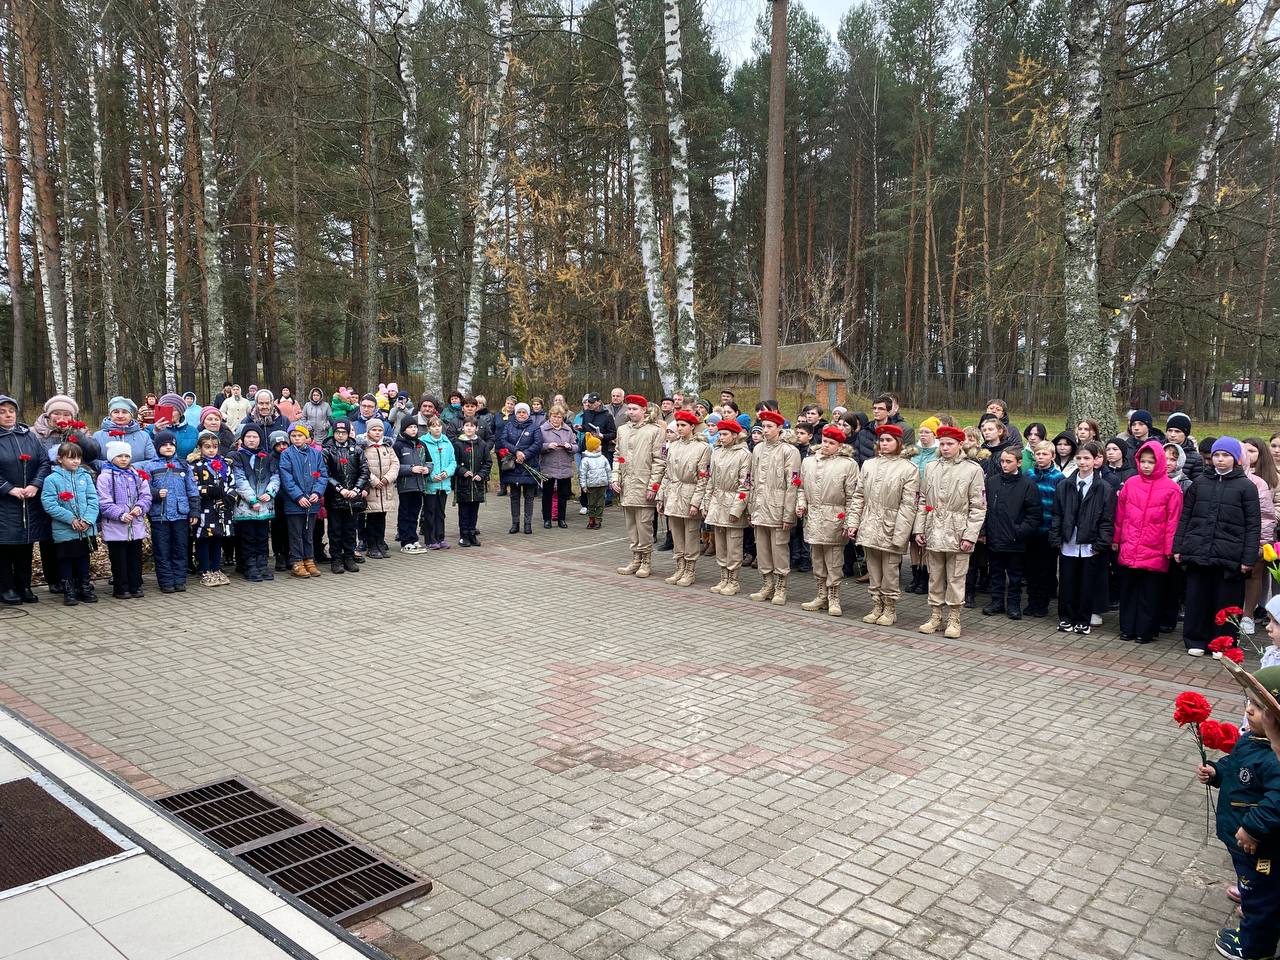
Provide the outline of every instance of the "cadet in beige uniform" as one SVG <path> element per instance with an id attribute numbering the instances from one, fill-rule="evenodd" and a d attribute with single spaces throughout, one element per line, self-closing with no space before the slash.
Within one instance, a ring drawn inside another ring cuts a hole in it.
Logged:
<path id="1" fill-rule="evenodd" d="M 801 604 L 801 609 L 814 611 L 826 609 L 831 616 L 842 616 L 839 591 L 842 574 L 843 548 L 850 535 L 849 523 L 859 471 L 843 431 L 838 426 L 830 425 L 823 429 L 820 451 L 803 460 L 801 468 L 802 483 L 798 490 L 797 516 L 804 517 L 804 538 L 811 548 L 812 563 L 817 585 L 817 594 L 813 600 Z"/>
<path id="2" fill-rule="evenodd" d="M 661 484 L 665 465 L 662 452 L 666 432 L 658 422 L 658 407 L 651 407 L 642 395 L 626 395 L 628 421 L 618 428 L 611 488 L 619 496 L 626 522 L 632 557 L 628 565 L 616 569 L 619 574 L 646 578 L 650 576 L 653 541 L 654 502 Z"/>
<path id="3" fill-rule="evenodd" d="M 936 432 L 940 457 L 927 466 L 914 528 L 916 543 L 924 548 L 929 572 L 929 601 L 932 611 L 931 620 L 919 627 L 919 632 L 933 634 L 942 626 L 944 603 L 950 608 L 944 635 L 952 639 L 961 635 L 960 612 L 964 599 L 965 581 L 971 555 L 985 520 L 985 480 L 982 468 L 963 452 L 964 430 L 944 425 Z"/>
<path id="4" fill-rule="evenodd" d="M 717 442 L 712 453 L 710 472 L 703 508 L 707 524 L 712 527 L 715 544 L 715 556 L 720 568 L 720 582 L 710 588 L 711 592 L 729 596 L 735 595 L 741 590 L 738 580 L 743 558 L 743 534 L 749 523 L 747 511 L 751 485 L 751 457 L 741 426 L 732 418 L 719 422 Z"/>
<path id="5" fill-rule="evenodd" d="M 665 470 L 657 500 L 672 533 L 673 549 L 676 571 L 664 582 L 679 586 L 690 586 L 694 583 L 695 567 L 700 550 L 701 509 L 706 493 L 711 457 L 711 446 L 701 435 L 695 434 L 699 421 L 692 412 L 680 411 L 675 414 L 676 439 L 667 445 Z"/>
<path id="6" fill-rule="evenodd" d="M 874 606 L 862 622 L 888 626 L 896 623 L 896 602 L 900 595 L 900 571 L 903 555 L 910 541 L 917 508 L 919 472 L 915 464 L 903 456 L 902 429 L 896 425 L 887 423 L 876 427 L 878 455 L 864 464 L 850 514 L 850 527 L 855 531 L 857 543 L 864 548 L 870 580 L 869 588 Z"/>
<path id="7" fill-rule="evenodd" d="M 796 507 L 800 482 L 800 455 L 795 446 L 780 437 L 785 419 L 777 412 L 765 410 L 759 414 L 763 437 L 752 452 L 752 487 L 749 506 L 757 547 L 757 566 L 762 575 L 763 583 L 759 591 L 750 595 L 750 599 L 760 601 L 772 600 L 774 604 L 781 605 L 786 603 L 787 577 L 790 571 L 789 537 L 796 520 Z"/>

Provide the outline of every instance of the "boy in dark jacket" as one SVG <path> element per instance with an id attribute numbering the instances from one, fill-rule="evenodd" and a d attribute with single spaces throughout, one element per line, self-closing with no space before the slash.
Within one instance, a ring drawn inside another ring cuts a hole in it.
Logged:
<path id="1" fill-rule="evenodd" d="M 1186 568 L 1186 591 L 1184 625 L 1184 643 L 1190 656 L 1202 656 L 1215 633 L 1215 615 L 1222 608 L 1243 603 L 1246 578 L 1257 559 L 1261 534 L 1261 511 L 1256 487 L 1242 470 L 1243 447 L 1234 437 L 1222 437 L 1212 445 L 1209 468 L 1185 492 L 1181 517 L 1173 542 L 1174 559 Z"/>
<path id="2" fill-rule="evenodd" d="M 1165 433 L 1166 442 L 1175 444 L 1184 452 L 1185 460 L 1182 470 L 1188 480 L 1193 481 L 1204 472 L 1206 465 L 1191 436 L 1192 422 L 1188 414 L 1177 412 L 1169 416 L 1166 424 Z"/>
<path id="3" fill-rule="evenodd" d="M 1244 733 L 1228 755 L 1198 767 L 1199 782 L 1219 788 L 1216 816 L 1217 836 L 1230 854 L 1236 873 L 1243 917 L 1239 928 L 1220 930 L 1215 946 L 1223 957 L 1258 958 L 1274 956 L 1280 934 L 1280 764 L 1266 736 L 1256 733 Z M 1273 694 L 1280 693 L 1280 666 L 1259 669 L 1254 677 Z M 1262 708 L 1250 698 L 1245 709 L 1250 731 L 1262 731 Z"/>
<path id="4" fill-rule="evenodd" d="M 329 528 L 329 539 L 332 573 L 359 572 L 356 556 L 356 524 L 358 515 L 366 507 L 364 495 L 369 479 L 369 467 L 363 452 L 353 439 L 351 422 L 344 418 L 334 422 L 332 435 L 324 443 L 322 448 L 328 480 L 324 495 Z"/>
<path id="5" fill-rule="evenodd" d="M 798 518 L 792 528 L 789 541 L 789 551 L 791 568 L 799 572 L 810 572 L 812 568 L 812 558 L 810 548 L 804 537 L 804 518 Z M 792 429 L 794 443 L 800 454 L 801 462 L 810 455 L 814 434 L 813 426 L 805 421 L 798 421 Z"/>
<path id="6" fill-rule="evenodd" d="M 461 433 L 453 442 L 457 466 L 454 475 L 454 495 L 458 510 L 459 536 L 459 545 L 463 547 L 477 547 L 481 545 L 477 533 L 478 506 L 485 500 L 488 479 L 492 468 L 491 447 L 479 434 L 479 422 L 474 416 L 464 416 L 461 425 Z"/>
<path id="7" fill-rule="evenodd" d="M 426 447 L 419 438 L 419 425 L 415 417 L 407 417 L 401 422 L 400 433 L 393 445 L 400 465 L 397 486 L 399 497 L 396 538 L 401 545 L 401 552 L 411 554 L 423 553 L 427 550 L 418 543 L 417 531 L 425 493 L 432 465 Z"/>
<path id="8" fill-rule="evenodd" d="M 1059 631 L 1090 634 L 1093 618 L 1106 610 L 1108 563 L 1114 525 L 1116 493 L 1096 472 L 1102 461 L 1102 448 L 1093 440 L 1080 446 L 1076 456 L 1076 473 L 1058 485 L 1049 535 L 1051 545 L 1060 552 Z"/>
<path id="9" fill-rule="evenodd" d="M 279 460 L 280 484 L 285 493 L 285 510 L 287 517 L 290 544 L 289 548 L 293 575 L 298 578 L 321 576 L 314 559 L 313 529 L 328 483 L 324 459 L 319 450 L 310 445 L 310 430 L 302 422 L 291 426 L 289 433 L 290 446 L 281 453 Z"/>
<path id="10" fill-rule="evenodd" d="M 162 429 L 155 432 L 154 442 L 158 457 L 141 465 L 150 476 L 153 495 L 149 513 L 156 579 L 162 593 L 185 592 L 188 573 L 187 561 L 189 546 L 190 517 L 194 515 L 199 501 L 199 495 L 189 463 L 177 457 L 177 438 L 173 431 Z"/>
<path id="11" fill-rule="evenodd" d="M 1027 584 L 1027 606 L 1025 612 L 1027 616 L 1039 618 L 1047 615 L 1050 601 L 1057 593 L 1058 552 L 1049 544 L 1049 528 L 1052 517 L 1055 494 L 1063 475 L 1054 462 L 1056 452 L 1052 442 L 1046 440 L 1036 443 L 1032 451 L 1035 464 L 1030 476 L 1037 488 L 1041 507 L 1041 518 L 1036 532 L 1028 538 L 1025 559 L 1025 576 Z"/>
<path id="12" fill-rule="evenodd" d="M 1012 620 L 1021 620 L 1021 591 L 1023 575 L 1023 560 L 1028 541 L 1038 530 L 1042 514 L 1039 492 L 1034 481 L 1020 472 L 1021 452 L 1007 445 L 998 456 L 998 472 L 988 476 L 985 482 L 987 509 L 984 525 L 984 534 L 988 550 L 991 580 L 991 603 L 981 611 L 986 617 L 1004 613 Z"/>

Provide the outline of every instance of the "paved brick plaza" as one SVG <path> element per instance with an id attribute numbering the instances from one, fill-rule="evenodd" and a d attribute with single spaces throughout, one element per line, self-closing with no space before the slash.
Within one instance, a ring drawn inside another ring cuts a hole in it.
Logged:
<path id="1" fill-rule="evenodd" d="M 926 615 L 921 597 L 903 598 L 903 630 L 864 626 L 865 588 L 847 584 L 843 620 L 798 609 L 813 593 L 811 576 L 793 575 L 793 602 L 784 608 L 710 594 L 715 561 L 703 557 L 695 589 L 665 586 L 671 554 L 656 554 L 660 578 L 637 582 L 612 573 L 627 556 L 620 513 L 608 510 L 604 531 L 587 533 L 575 509 L 571 529 L 507 536 L 506 500 L 492 500 L 480 515 L 484 548 L 368 562 L 359 575 L 206 589 L 165 597 L 150 587 L 146 600 L 64 608 L 45 599 L 24 616 L 0 610 L 0 699 L 153 794 L 238 774 L 336 823 L 435 879 L 432 896 L 386 913 L 364 932 L 399 958 L 955 958 L 1209 957 L 1215 930 L 1229 919 L 1227 856 L 1215 839 L 1206 844 L 1204 793 L 1194 784 L 1195 746 L 1170 720 L 1172 696 L 1188 686 L 1206 691 L 1223 719 L 1241 710 L 1217 664 L 1182 657 L 1180 640 L 1135 649 L 1107 633 L 1065 638 L 1046 620 L 1016 624 L 966 611 L 964 638 L 952 641 L 911 632 Z"/>

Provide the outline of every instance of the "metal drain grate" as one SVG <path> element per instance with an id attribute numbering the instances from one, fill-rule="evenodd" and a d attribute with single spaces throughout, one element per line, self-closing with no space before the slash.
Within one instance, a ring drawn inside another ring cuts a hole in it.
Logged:
<path id="1" fill-rule="evenodd" d="M 327 917 L 347 926 L 430 891 L 431 882 L 385 860 L 328 826 L 307 823 L 300 815 L 263 795 L 255 786 L 237 778 L 162 797 L 156 802 L 252 868 Z"/>

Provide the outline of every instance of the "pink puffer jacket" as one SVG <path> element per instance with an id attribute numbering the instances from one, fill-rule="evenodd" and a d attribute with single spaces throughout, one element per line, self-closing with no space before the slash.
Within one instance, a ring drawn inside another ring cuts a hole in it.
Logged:
<path id="1" fill-rule="evenodd" d="M 1274 492 L 1268 488 L 1265 481 L 1254 472 L 1250 471 L 1245 473 L 1258 490 L 1260 505 L 1261 529 L 1261 536 L 1260 543 L 1268 543 L 1273 542 L 1277 523 L 1276 508 Z"/>
<path id="2" fill-rule="evenodd" d="M 1174 537 L 1182 510 L 1183 496 L 1181 488 L 1168 477 L 1164 468 L 1164 450 L 1159 442 L 1149 441 L 1139 448 L 1138 456 L 1148 449 L 1156 456 L 1157 469 L 1151 478 L 1139 474 L 1128 479 L 1121 488 L 1116 509 L 1114 541 L 1119 547 L 1119 564 L 1130 568 L 1163 572 L 1168 570 Z"/>

